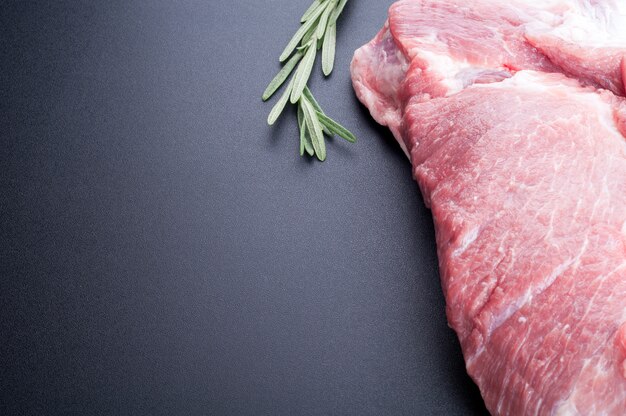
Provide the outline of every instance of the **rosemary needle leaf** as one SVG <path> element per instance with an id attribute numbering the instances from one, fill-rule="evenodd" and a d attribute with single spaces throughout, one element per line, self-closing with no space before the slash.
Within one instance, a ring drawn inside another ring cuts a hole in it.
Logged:
<path id="1" fill-rule="evenodd" d="M 329 76 L 333 69 L 335 57 L 336 33 L 336 24 L 329 24 L 324 39 L 322 49 L 322 69 L 325 76 Z"/>
<path id="2" fill-rule="evenodd" d="M 291 94 L 290 100 L 292 104 L 297 103 L 308 81 L 315 61 L 316 53 L 315 47 L 309 46 L 305 54 L 294 75 L 294 85 Z M 314 36 L 312 40 L 312 45 L 317 41 Z"/>
<path id="3" fill-rule="evenodd" d="M 299 104 L 297 107 L 297 116 L 298 124 L 300 135 L 300 156 L 303 156 L 305 148 L 305 141 L 306 141 L 304 136 L 305 132 L 304 117 L 302 108 Z"/>
<path id="4" fill-rule="evenodd" d="M 283 111 L 290 95 L 291 91 L 293 87 L 293 78 L 288 85 L 287 89 L 286 89 L 281 97 L 275 105 L 268 116 L 267 121 L 269 125 L 273 125 Z"/>
<path id="5" fill-rule="evenodd" d="M 300 129 L 302 143 L 304 147 L 304 149 L 309 156 L 313 156 L 315 155 L 315 151 L 313 147 L 309 129 L 306 124 L 306 122 L 304 122 L 301 131 Z"/>
<path id="6" fill-rule="evenodd" d="M 339 4 L 337 6 L 332 14 L 329 19 L 329 24 L 331 25 L 335 24 L 337 20 L 343 11 L 344 8 L 347 2 L 347 0 L 340 0 Z"/>
<path id="7" fill-rule="evenodd" d="M 326 157 L 326 152 L 324 139 L 320 122 L 314 109 L 311 103 L 305 99 L 301 100 L 306 124 L 310 131 L 314 150 L 319 160 L 324 161 Z"/>
<path id="8" fill-rule="evenodd" d="M 305 124 L 304 128 L 305 130 L 305 134 L 304 136 L 305 140 L 304 147 L 305 145 L 305 150 L 309 156 L 314 156 L 315 154 L 314 147 L 313 149 L 311 138 L 308 129 Z"/>
<path id="9" fill-rule="evenodd" d="M 298 126 L 301 130 L 302 129 L 304 122 L 304 116 L 303 112 L 302 107 L 303 106 L 299 105 L 297 107 L 297 116 Z"/>
<path id="10" fill-rule="evenodd" d="M 332 11 L 334 10 L 334 5 L 337 3 L 333 0 L 328 2 L 318 24 L 315 36 L 321 40 L 324 35 L 329 17 Z"/>
<path id="11" fill-rule="evenodd" d="M 309 29 L 313 26 L 320 14 L 324 11 L 324 7 L 319 7 L 313 14 L 310 19 L 300 26 L 300 27 L 291 39 L 280 56 L 279 60 L 282 62 L 286 60 L 297 46 L 300 41 Z"/>
<path id="12" fill-rule="evenodd" d="M 314 151 L 308 130 L 306 126 L 304 115 L 302 107 L 302 102 L 300 101 L 297 106 L 298 108 L 297 112 L 298 120 L 298 124 L 300 132 L 300 155 L 303 156 L 303 147 L 310 156 L 314 156 Z"/>
<path id="13" fill-rule="evenodd" d="M 300 155 L 303 156 L 305 151 L 310 156 L 314 156 L 315 154 L 314 148 L 313 148 L 310 135 L 309 130 L 305 122 L 300 130 Z"/>
<path id="14" fill-rule="evenodd" d="M 322 2 L 321 0 L 315 0 L 304 13 L 300 19 L 300 23 L 303 23 L 307 21 L 319 6 L 321 6 Z"/>
<path id="15" fill-rule="evenodd" d="M 311 103 L 315 111 L 320 113 L 325 114 L 321 107 L 317 101 L 312 94 L 310 90 L 307 85 L 304 90 L 303 93 L 304 97 Z M 332 136 L 333 134 L 326 126 L 322 124 L 322 126 L 323 132 L 329 136 Z"/>
<path id="16" fill-rule="evenodd" d="M 324 114 L 323 110 L 322 109 L 317 101 L 312 94 L 312 93 L 308 87 L 309 86 L 306 86 L 303 92 L 304 95 L 307 99 L 313 106 L 313 107 L 316 111 L 321 113 Z"/>
<path id="17" fill-rule="evenodd" d="M 283 67 L 267 87 L 262 96 L 263 102 L 269 99 L 284 82 L 286 80 L 302 57 L 304 53 L 297 52 Z"/>
<path id="18" fill-rule="evenodd" d="M 335 121 L 324 114 L 318 111 L 316 113 L 317 118 L 321 124 L 325 126 L 330 130 L 335 133 L 339 136 L 352 143 L 356 142 L 356 138 L 353 133 L 352 133 L 340 124 Z"/>

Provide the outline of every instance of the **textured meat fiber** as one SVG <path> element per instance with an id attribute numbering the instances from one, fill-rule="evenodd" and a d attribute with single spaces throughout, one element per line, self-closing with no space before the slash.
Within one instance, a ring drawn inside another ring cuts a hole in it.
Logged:
<path id="1" fill-rule="evenodd" d="M 626 49 L 626 15 L 617 1 L 433 1 L 405 0 L 392 5 L 387 23 L 373 41 L 356 51 L 351 70 L 356 93 L 377 121 L 389 127 L 412 162 L 414 175 L 434 218 L 441 275 L 449 323 L 459 337 L 469 373 L 476 382 L 491 413 L 505 415 L 626 415 L 626 138 L 626 107 L 623 78 Z"/>

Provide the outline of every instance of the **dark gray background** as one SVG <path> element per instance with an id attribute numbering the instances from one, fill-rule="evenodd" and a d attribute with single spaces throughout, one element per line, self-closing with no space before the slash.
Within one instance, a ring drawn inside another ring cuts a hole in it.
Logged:
<path id="1" fill-rule="evenodd" d="M 386 130 L 377 126 L 353 96 L 348 69 L 353 50 L 372 38 L 384 21 L 389 1 L 350 1 L 339 24 L 336 72 L 325 82 L 318 67 L 310 85 L 327 112 L 350 128 L 360 138 L 356 145 L 330 140 L 325 164 L 299 157 L 294 111 L 289 111 L 273 129 L 264 123 L 272 104 L 261 103 L 260 94 L 279 67 L 277 58 L 310 0 L 238 1 L 56 1 L 2 2 L 0 9 L 0 244 L 0 414 L 259 415 L 469 415 L 485 413 L 480 396 L 466 373 L 454 333 L 446 326 L 431 219 L 412 180 L 409 163 Z"/>

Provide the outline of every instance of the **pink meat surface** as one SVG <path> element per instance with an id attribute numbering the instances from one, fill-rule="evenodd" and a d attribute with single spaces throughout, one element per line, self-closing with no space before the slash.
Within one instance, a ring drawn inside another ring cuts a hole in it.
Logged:
<path id="1" fill-rule="evenodd" d="M 355 53 L 351 70 L 356 94 L 378 122 L 389 127 L 412 162 L 413 174 L 434 217 L 441 276 L 449 323 L 459 336 L 469 374 L 477 382 L 489 411 L 498 415 L 626 415 L 626 138 L 626 104 L 623 78 L 626 49 L 626 10 L 616 1 L 459 1 L 403 0 L 392 5 L 387 23 L 374 39 Z"/>

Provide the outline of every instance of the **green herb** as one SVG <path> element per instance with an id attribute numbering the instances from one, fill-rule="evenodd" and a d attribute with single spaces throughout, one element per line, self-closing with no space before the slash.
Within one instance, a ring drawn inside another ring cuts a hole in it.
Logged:
<path id="1" fill-rule="evenodd" d="M 349 142 L 353 143 L 356 142 L 356 137 L 349 131 L 344 127 L 324 114 L 317 111 L 317 116 L 322 125 L 328 129 L 331 133 L 335 133 Z"/>
<path id="2" fill-rule="evenodd" d="M 322 52 L 322 66 L 324 75 L 328 76 L 332 72 L 334 64 L 335 53 L 336 33 L 336 23 L 328 27 L 326 34 L 323 41 Z"/>
<path id="3" fill-rule="evenodd" d="M 321 123 L 317 117 L 317 114 L 311 103 L 306 99 L 302 100 L 302 105 L 304 116 L 304 120 L 307 127 L 307 131 L 310 133 L 310 137 L 316 154 L 319 160 L 323 161 L 326 157 L 325 145 Z"/>
<path id="4" fill-rule="evenodd" d="M 352 143 L 356 141 L 356 136 L 340 124 L 326 115 L 313 95 L 307 85 L 310 76 L 315 63 L 317 51 L 322 49 L 322 70 L 325 77 L 331 74 L 334 65 L 336 42 L 336 27 L 337 21 L 348 0 L 315 0 L 300 18 L 301 25 L 286 46 L 279 58 L 280 62 L 286 62 L 283 67 L 270 83 L 263 94 L 262 98 L 265 102 L 281 87 L 291 75 L 292 79 L 268 116 L 268 124 L 272 125 L 282 113 L 288 101 L 297 106 L 298 125 L 300 132 L 300 155 L 308 154 L 316 157 L 322 162 L 326 157 L 325 135 L 332 136 L 336 134 Z"/>
<path id="5" fill-rule="evenodd" d="M 292 71 L 298 63 L 303 55 L 299 50 L 297 53 L 293 55 L 291 59 L 285 64 L 281 70 L 270 83 L 266 89 L 263 95 L 263 102 L 270 98 L 289 76 Z"/>
<path id="6" fill-rule="evenodd" d="M 305 23 L 313 14 L 317 9 L 317 8 L 321 6 L 322 2 L 321 0 L 315 0 L 307 10 L 306 10 L 301 19 L 301 23 Z"/>
<path id="7" fill-rule="evenodd" d="M 304 89 L 311 74 L 316 55 L 316 49 L 310 45 L 317 42 L 316 37 L 313 37 L 309 43 L 305 55 L 294 76 L 294 87 L 291 93 L 290 101 L 293 105 L 297 103 Z"/>
<path id="8" fill-rule="evenodd" d="M 294 80 L 292 79 L 287 88 L 270 113 L 267 121 L 269 125 L 273 125 L 278 118 L 282 112 L 284 108 L 293 89 Z"/>

